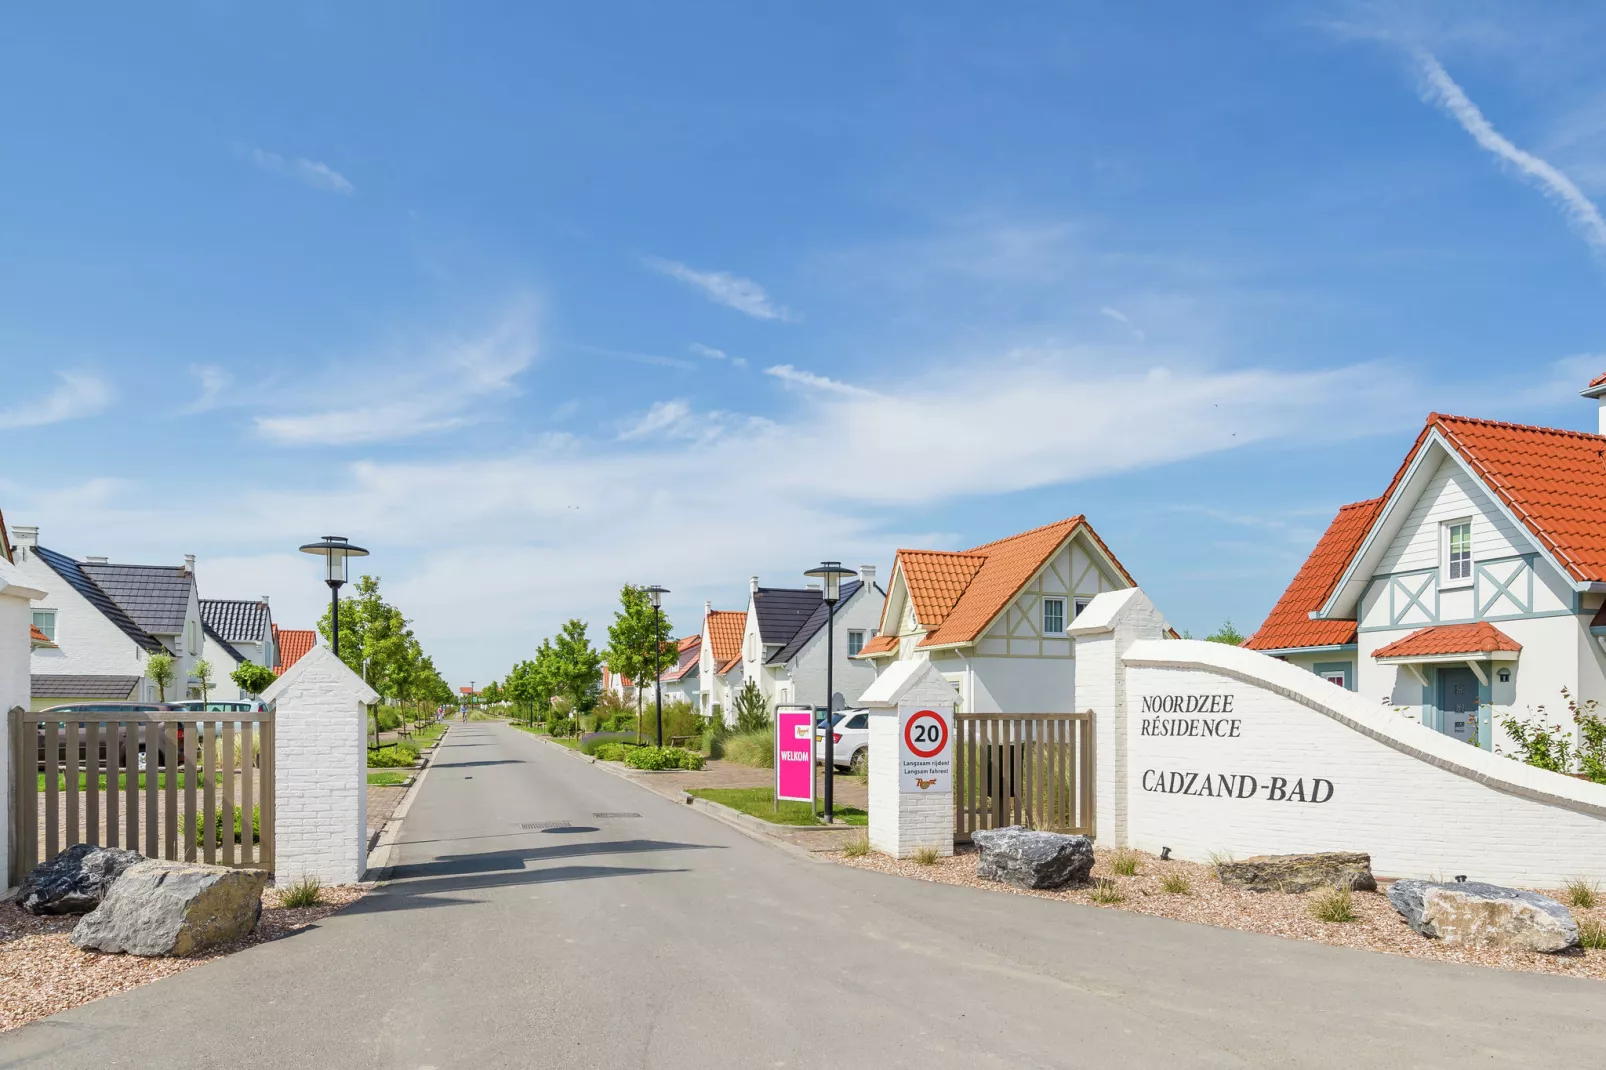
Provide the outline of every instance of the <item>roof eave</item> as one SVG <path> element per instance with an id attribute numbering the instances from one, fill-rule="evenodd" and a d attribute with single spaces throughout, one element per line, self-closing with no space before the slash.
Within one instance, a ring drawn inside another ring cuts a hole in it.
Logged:
<path id="1" fill-rule="evenodd" d="M 1450 654 L 1389 656 L 1385 657 L 1374 655 L 1374 660 L 1384 665 L 1419 664 L 1463 663 L 1467 661 L 1514 661 L 1519 659 L 1520 651 L 1511 650 L 1484 651 L 1481 650 Z"/>
<path id="2" fill-rule="evenodd" d="M 1292 654 L 1353 652 L 1358 649 L 1358 644 L 1353 643 L 1333 644 L 1294 647 L 1272 648 L 1245 647 L 1270 656 L 1284 656 Z"/>

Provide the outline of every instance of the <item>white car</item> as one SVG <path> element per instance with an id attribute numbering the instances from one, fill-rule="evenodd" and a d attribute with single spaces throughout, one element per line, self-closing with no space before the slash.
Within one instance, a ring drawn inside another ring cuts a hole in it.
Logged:
<path id="1" fill-rule="evenodd" d="M 207 713 L 255 713 L 266 712 L 267 704 L 258 698 L 254 700 L 215 700 L 203 702 L 199 700 L 187 700 L 168 703 L 169 708 L 186 712 Z"/>
<path id="2" fill-rule="evenodd" d="M 837 712 L 833 718 L 832 758 L 834 766 L 858 773 L 867 771 L 869 742 L 868 723 L 868 710 L 848 709 Z M 825 761 L 825 746 L 823 729 L 816 728 L 816 753 L 821 764 Z"/>

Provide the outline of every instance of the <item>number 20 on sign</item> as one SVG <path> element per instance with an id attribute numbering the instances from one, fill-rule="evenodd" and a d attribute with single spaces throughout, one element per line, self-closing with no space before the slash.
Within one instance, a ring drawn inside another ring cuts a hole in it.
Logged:
<path id="1" fill-rule="evenodd" d="M 952 791 L 951 708 L 912 705 L 899 708 L 899 768 L 901 793 L 937 794 Z"/>

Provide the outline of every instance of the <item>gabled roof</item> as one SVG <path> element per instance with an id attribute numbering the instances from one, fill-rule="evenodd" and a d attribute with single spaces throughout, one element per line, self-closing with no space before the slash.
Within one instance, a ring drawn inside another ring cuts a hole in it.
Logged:
<path id="1" fill-rule="evenodd" d="M 202 625 L 203 634 L 217 643 L 232 660 L 237 664 L 243 663 L 246 659 L 232 644 L 220 635 L 203 618 Z"/>
<path id="2" fill-rule="evenodd" d="M 717 668 L 716 675 L 724 675 L 733 670 L 740 671 L 743 660 L 740 653 L 724 662 Z"/>
<path id="3" fill-rule="evenodd" d="M 80 564 L 71 558 L 41 546 L 37 546 L 32 549 L 47 565 L 140 647 L 151 653 L 164 652 L 165 648 L 161 642 L 143 628 L 105 591 L 91 578 Z"/>
<path id="4" fill-rule="evenodd" d="M 903 569 L 906 587 L 918 621 L 924 627 L 933 628 L 945 621 L 988 558 L 981 553 L 912 550 L 898 550 L 897 565 Z"/>
<path id="5" fill-rule="evenodd" d="M 707 614 L 706 623 L 709 636 L 710 652 L 715 662 L 723 666 L 727 662 L 740 656 L 746 618 L 745 611 L 716 611 Z"/>
<path id="6" fill-rule="evenodd" d="M 678 656 L 677 663 L 662 674 L 663 682 L 677 682 L 688 676 L 697 674 L 700 660 L 701 634 L 681 638 L 678 642 Z"/>
<path id="7" fill-rule="evenodd" d="M 830 612 L 822 598 L 814 610 L 785 646 L 768 659 L 768 664 L 785 664 L 794 658 L 810 640 L 824 628 Z M 864 586 L 862 580 L 854 580 L 841 584 L 837 612 L 841 611 Z"/>
<path id="8" fill-rule="evenodd" d="M 274 668 L 275 673 L 281 674 L 290 668 L 316 645 L 316 631 L 311 629 L 286 629 L 273 625 L 274 642 L 278 653 L 278 663 Z"/>
<path id="9" fill-rule="evenodd" d="M 899 646 L 899 638 L 894 635 L 884 635 L 878 634 L 871 637 L 864 645 L 855 657 L 864 658 L 896 651 Z"/>
<path id="10" fill-rule="evenodd" d="M 1431 657 L 1488 654 L 1499 652 L 1517 652 L 1522 649 L 1521 645 L 1492 624 L 1481 621 L 1476 623 L 1431 626 L 1420 629 L 1375 651 L 1372 656 L 1377 659 Z"/>
<path id="11" fill-rule="evenodd" d="M 260 642 L 270 623 L 269 604 L 259 600 L 221 600 L 201 599 L 199 604 L 202 621 L 224 642 Z"/>
<path id="12" fill-rule="evenodd" d="M 1243 644 L 1251 649 L 1268 650 L 1355 644 L 1357 624 L 1352 620 L 1312 620 L 1309 615 L 1325 602 L 1366 536 L 1384 503 L 1384 497 L 1342 506 L 1328 528 L 1260 628 Z"/>
<path id="13" fill-rule="evenodd" d="M 66 698 L 124 700 L 131 698 L 141 679 L 137 676 L 114 675 L 58 674 L 32 674 L 30 680 L 30 695 L 35 698 Z"/>
<path id="14" fill-rule="evenodd" d="M 183 632 L 194 578 L 192 573 L 182 566 L 133 565 L 84 562 L 79 567 L 143 629 L 154 635 L 175 635 Z"/>
<path id="15" fill-rule="evenodd" d="M 761 643 L 765 645 L 785 645 L 793 638 L 823 601 L 823 592 L 817 589 L 766 588 L 760 587 L 753 596 L 752 604 Z"/>

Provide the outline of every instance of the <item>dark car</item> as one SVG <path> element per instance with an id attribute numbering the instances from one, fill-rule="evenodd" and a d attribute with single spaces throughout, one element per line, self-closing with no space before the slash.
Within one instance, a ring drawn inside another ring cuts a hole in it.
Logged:
<path id="1" fill-rule="evenodd" d="M 110 721 L 120 714 L 172 713 L 175 720 L 185 715 L 171 704 L 130 702 L 93 702 L 67 704 L 48 708 L 41 712 L 46 715 L 58 715 L 57 760 L 62 767 L 69 764 L 66 721 L 98 720 Z M 108 754 L 113 755 L 113 764 L 120 768 L 124 763 L 126 724 L 119 723 L 102 727 L 96 760 L 99 768 L 107 766 Z M 38 725 L 38 743 L 37 752 L 39 769 L 44 771 L 46 764 L 46 723 Z M 78 745 L 78 761 L 81 766 L 89 763 L 87 726 L 80 733 Z M 138 735 L 136 766 L 142 769 L 146 763 L 144 741 Z M 158 767 L 166 762 L 165 733 L 156 758 Z M 183 726 L 181 722 L 176 727 L 179 756 L 183 754 Z"/>

